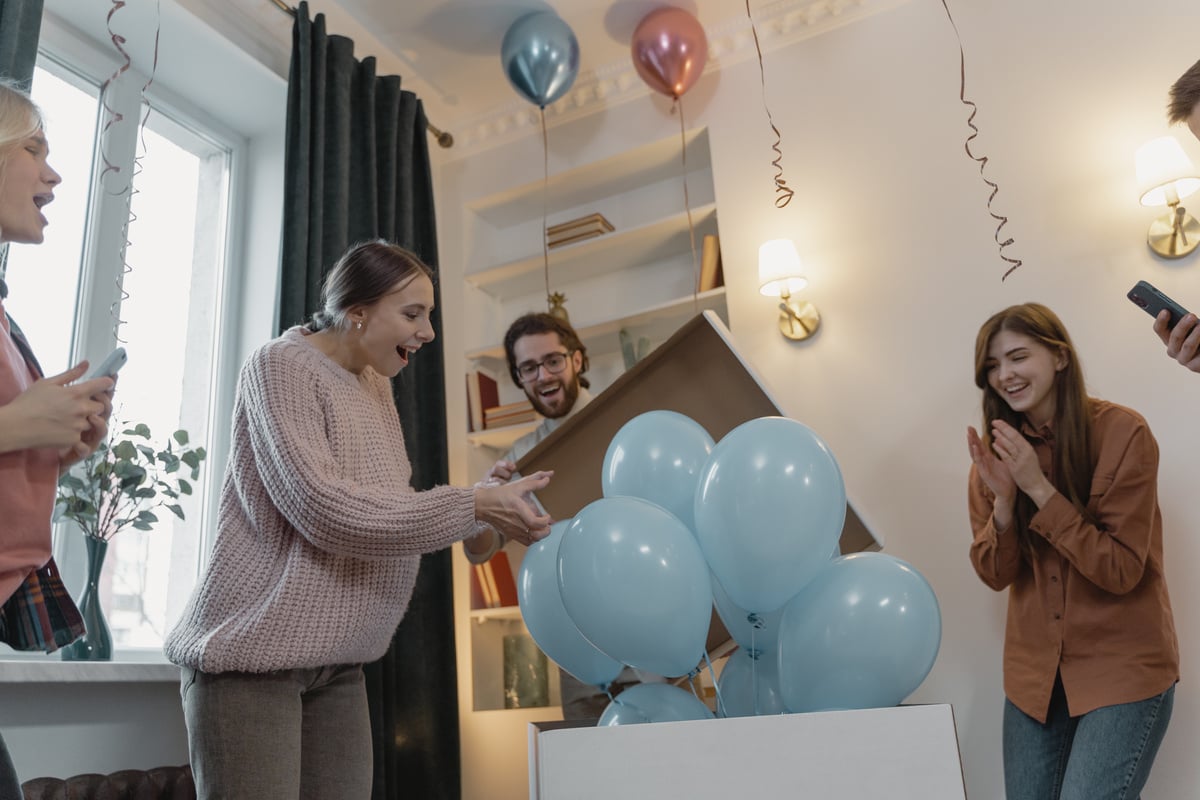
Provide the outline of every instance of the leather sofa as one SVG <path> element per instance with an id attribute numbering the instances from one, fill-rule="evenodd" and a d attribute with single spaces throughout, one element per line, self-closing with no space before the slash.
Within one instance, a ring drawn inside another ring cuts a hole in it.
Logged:
<path id="1" fill-rule="evenodd" d="M 197 796 L 190 766 L 185 765 L 176 767 L 161 767 L 145 770 L 123 770 L 106 775 L 94 774 L 83 774 L 64 779 L 43 777 L 23 782 L 22 787 L 25 800 L 196 800 Z"/>

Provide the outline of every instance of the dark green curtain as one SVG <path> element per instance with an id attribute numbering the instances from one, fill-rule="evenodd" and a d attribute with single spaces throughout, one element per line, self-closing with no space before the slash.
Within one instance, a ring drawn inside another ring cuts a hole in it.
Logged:
<path id="1" fill-rule="evenodd" d="M 29 89 L 36 60 L 44 0 L 0 0 L 0 76 L 15 81 L 25 89 Z"/>
<path id="2" fill-rule="evenodd" d="M 374 58 L 354 59 L 352 40 L 326 34 L 324 15 L 310 18 L 305 1 L 296 10 L 288 99 L 280 304 L 280 329 L 305 321 L 318 306 L 320 285 L 328 270 L 350 244 L 379 237 L 406 246 L 437 271 L 437 255 L 432 183 L 423 106 L 413 93 L 401 89 L 398 76 L 376 77 Z M 460 797 L 460 770 L 450 551 L 424 556 L 412 601 L 385 657 L 366 669 L 375 751 L 374 798 L 455 799 Z M 448 481 L 443 353 L 439 334 L 393 383 L 417 491 Z M 440 334 L 441 318 L 435 310 L 432 326 Z"/>
<path id="3" fill-rule="evenodd" d="M 27 91 L 30 89 L 36 59 L 44 0 L 0 0 L 0 77 L 15 82 Z M 0 283 L 4 279 L 7 263 L 8 243 L 0 244 Z"/>

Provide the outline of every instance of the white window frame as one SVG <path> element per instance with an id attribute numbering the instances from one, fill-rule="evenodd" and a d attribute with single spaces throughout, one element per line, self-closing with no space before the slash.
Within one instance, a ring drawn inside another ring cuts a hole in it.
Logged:
<path id="1" fill-rule="evenodd" d="M 247 274 L 241 258 L 246 249 L 245 216 L 247 183 L 244 173 L 249 146 L 245 138 L 158 82 L 145 89 L 144 98 L 154 109 L 228 151 L 228 192 L 224 223 L 225 236 L 222 271 L 217 288 L 216 328 L 211 334 L 214 353 L 208 409 L 207 478 L 203 495 L 192 506 L 199 518 L 201 539 L 196 574 L 200 574 L 210 555 L 222 480 L 230 446 L 230 423 L 240 361 L 245 348 L 240 340 L 248 327 L 241 285 L 255 277 Z M 72 346 L 73 361 L 84 357 L 96 363 L 117 344 L 110 307 L 120 296 L 117 280 L 124 267 L 124 239 L 128 217 L 128 192 L 114 194 L 111 180 L 99 181 L 105 165 L 98 152 L 93 161 Z M 142 114 L 143 88 L 148 78 L 131 67 L 102 91 L 97 134 L 110 161 L 121 165 L 120 181 L 127 181 L 132 174 Z M 69 72 L 90 83 L 103 85 L 124 63 L 49 16 L 44 18 L 39 50 L 39 65 L 58 73 Z M 81 586 L 87 570 L 83 537 L 65 532 L 55 537 L 54 553 L 69 590 Z M 165 660 L 159 648 L 114 648 L 114 662 L 160 662 Z M 123 122 L 104 130 L 108 115 L 104 103 L 125 117 Z M 58 655 L 4 653 L 0 659 L 45 658 L 57 660 Z M 135 226 L 127 231 L 136 237 Z"/>

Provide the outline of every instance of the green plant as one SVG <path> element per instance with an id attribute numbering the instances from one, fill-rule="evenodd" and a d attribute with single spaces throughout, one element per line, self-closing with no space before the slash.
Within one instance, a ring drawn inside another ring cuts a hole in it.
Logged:
<path id="1" fill-rule="evenodd" d="M 74 521 L 87 536 L 107 541 L 128 525 L 140 530 L 149 530 L 158 519 L 155 510 L 164 507 L 182 520 L 185 515 L 178 501 L 184 495 L 192 495 L 192 481 L 198 480 L 201 463 L 207 456 L 205 448 L 190 446 L 186 430 L 177 430 L 160 450 L 152 446 L 150 428 L 143 423 L 121 430 L 120 437 L 112 436 L 72 469 L 59 478 L 54 520 L 67 519 Z"/>

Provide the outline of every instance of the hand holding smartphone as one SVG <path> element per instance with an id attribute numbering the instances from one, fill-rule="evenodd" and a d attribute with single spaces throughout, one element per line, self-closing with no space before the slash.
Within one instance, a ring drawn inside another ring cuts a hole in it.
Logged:
<path id="1" fill-rule="evenodd" d="M 1157 318 L 1164 309 L 1170 311 L 1170 318 L 1167 325 L 1168 329 L 1172 328 L 1189 312 L 1178 303 L 1149 283 L 1143 280 L 1137 283 L 1127 294 L 1128 298 L 1136 305 L 1142 308 L 1153 317 Z"/>
<path id="2" fill-rule="evenodd" d="M 115 379 L 118 372 L 127 362 L 127 355 L 124 347 L 117 347 L 98 365 L 91 370 L 85 377 L 84 380 L 89 380 L 101 377 L 109 377 Z"/>

